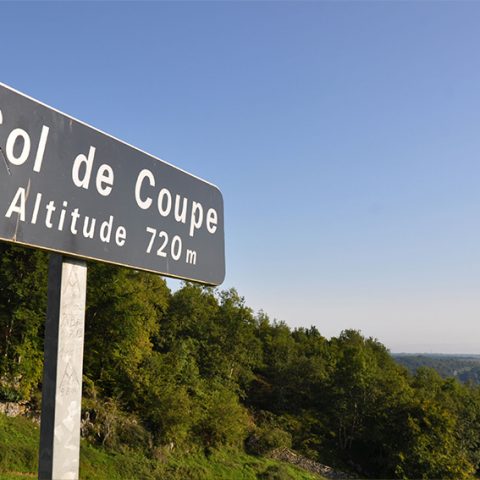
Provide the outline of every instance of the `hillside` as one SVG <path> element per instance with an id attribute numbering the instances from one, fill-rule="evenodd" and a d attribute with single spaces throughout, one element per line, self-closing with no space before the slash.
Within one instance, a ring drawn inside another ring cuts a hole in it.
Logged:
<path id="1" fill-rule="evenodd" d="M 172 293 L 160 276 L 94 263 L 88 265 L 88 280 L 83 379 L 82 476 L 94 479 L 108 471 L 109 478 L 154 478 L 160 468 L 162 478 L 231 478 L 289 479 L 289 467 L 272 464 L 263 457 L 273 450 L 294 451 L 305 458 L 363 478 L 415 478 L 470 479 L 480 466 L 480 387 L 443 378 L 432 369 L 419 369 L 412 374 L 395 361 L 383 344 L 354 330 L 345 330 L 337 337 L 326 339 L 316 327 L 293 329 L 261 312 L 255 314 L 234 289 L 223 291 L 187 284 Z M 46 289 L 47 256 L 41 252 L 0 245 L 0 402 L 24 402 L 37 412 L 40 405 Z M 0 447 L 0 463 L 4 471 L 34 471 L 35 449 L 28 443 L 15 453 L 13 439 L 21 436 L 15 429 Z M 8 419 L 0 432 L 9 430 Z"/>
<path id="2" fill-rule="evenodd" d="M 80 480 L 183 480 L 187 479 L 208 480 L 257 480 L 261 479 L 304 480 L 322 480 L 321 476 L 311 474 L 292 465 L 266 458 L 248 455 L 235 450 L 221 450 L 208 457 L 199 452 L 187 456 L 173 454 L 165 458 L 146 457 L 144 452 L 132 450 L 115 451 L 93 446 L 82 440 L 81 455 Z M 9 480 L 30 479 L 36 476 L 37 466 L 39 431 L 38 426 L 31 421 L 22 417 L 10 418 L 0 414 L 0 480 Z"/>
<path id="3" fill-rule="evenodd" d="M 392 357 L 400 364 L 404 366 L 413 374 L 421 367 L 433 368 L 440 375 L 444 378 L 455 378 L 463 383 L 470 382 L 476 384 L 480 384 L 480 355 L 459 355 L 437 354 L 392 354 Z"/>

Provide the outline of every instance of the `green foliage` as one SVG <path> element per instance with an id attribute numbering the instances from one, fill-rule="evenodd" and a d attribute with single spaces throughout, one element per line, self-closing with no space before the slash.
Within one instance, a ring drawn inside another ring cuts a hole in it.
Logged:
<path id="1" fill-rule="evenodd" d="M 288 430 L 292 431 L 292 424 L 285 420 L 285 418 L 278 417 L 268 411 L 258 411 L 255 416 L 255 427 L 250 433 L 245 443 L 246 448 L 249 453 L 260 455 L 266 454 L 277 448 L 285 447 L 290 448 L 292 445 L 292 435 Z"/>
<path id="2" fill-rule="evenodd" d="M 84 398 L 83 405 L 83 417 L 82 436 L 88 439 L 93 443 L 99 444 L 113 450 L 121 450 L 123 446 L 127 445 L 131 449 L 148 449 L 151 445 L 151 437 L 149 433 L 142 425 L 139 419 L 133 414 L 128 414 L 122 411 L 118 401 L 114 399 L 101 399 L 94 397 L 92 398 Z"/>
<path id="3" fill-rule="evenodd" d="M 199 402 L 201 406 L 201 415 L 199 421 L 194 427 L 194 431 L 201 444 L 205 446 L 208 450 L 222 446 L 238 446 L 242 445 L 247 433 L 249 418 L 246 410 L 239 402 L 238 396 L 232 391 L 220 384 L 212 387 L 206 385 Z"/>
<path id="4" fill-rule="evenodd" d="M 277 427 L 259 427 L 251 434 L 247 440 L 247 448 L 250 453 L 258 455 L 263 455 L 277 448 L 285 447 L 290 448 L 292 445 L 292 436 L 287 432 Z"/>
<path id="5" fill-rule="evenodd" d="M 167 314 L 161 323 L 158 347 L 161 351 L 169 351 L 179 342 L 188 339 L 192 347 L 192 353 L 198 366 L 200 375 L 204 378 L 215 379 L 228 384 L 233 388 L 244 389 L 252 377 L 252 368 L 260 362 L 261 348 L 260 343 L 255 334 L 255 323 L 250 309 L 244 305 L 244 301 L 235 290 L 223 292 L 217 297 L 212 289 L 188 284 L 173 295 Z"/>
<path id="6" fill-rule="evenodd" d="M 153 348 L 152 337 L 158 333 L 158 323 L 167 307 L 170 293 L 163 279 L 151 274 L 96 263 L 89 265 L 87 299 L 84 369 L 85 375 L 95 381 L 105 394 L 112 396 L 123 395 L 129 397 L 132 393 L 132 377 L 137 375 L 138 367 Z"/>
<path id="7" fill-rule="evenodd" d="M 259 333 L 264 349 L 264 365 L 256 371 L 257 375 L 248 398 L 251 407 L 274 412 L 277 416 L 277 422 L 292 434 L 294 447 L 311 457 L 348 468 L 352 464 L 358 465 L 361 475 L 385 478 L 469 478 L 479 465 L 479 442 L 478 389 L 442 379 L 430 371 L 420 371 L 414 379 L 401 367 L 394 362 L 385 347 L 375 340 L 365 338 L 357 331 L 346 331 L 328 343 L 315 332 L 310 334 L 302 329 L 292 332 L 283 324 L 270 324 L 263 315 L 259 320 Z M 302 379 L 296 380 L 294 372 Z"/>
<path id="8" fill-rule="evenodd" d="M 223 379 L 228 379 L 229 383 L 233 382 L 239 386 L 242 392 L 246 389 L 253 378 L 253 369 L 261 363 L 262 358 L 261 343 L 256 334 L 256 322 L 250 308 L 246 307 L 244 298 L 239 296 L 234 288 L 219 294 L 219 308 L 215 321 L 221 328 L 221 337 L 215 340 L 221 347 L 221 351 L 217 360 L 221 366 L 219 370 Z"/>
<path id="9" fill-rule="evenodd" d="M 292 478 L 288 472 L 286 466 L 281 466 L 273 465 L 266 468 L 268 469 L 256 475 L 259 480 L 289 480 Z"/>
<path id="10" fill-rule="evenodd" d="M 227 447 L 239 458 L 243 444 L 259 455 L 279 446 L 291 446 L 309 457 L 344 469 L 355 468 L 362 477 L 385 478 L 470 478 L 480 466 L 480 387 L 443 378 L 430 369 L 417 369 L 414 375 L 396 363 L 383 345 L 353 329 L 342 332 L 337 338 L 325 339 L 316 328 L 292 329 L 282 322 L 273 322 L 261 311 L 256 317 L 235 290 L 222 291 L 186 284 L 172 295 L 163 279 L 154 275 L 101 264 L 89 264 L 84 365 L 84 437 L 101 449 L 83 445 L 82 464 L 84 478 L 126 478 L 163 479 L 188 478 L 303 478 L 289 468 L 246 456 L 242 465 L 223 453 Z M 0 400 L 36 402 L 43 364 L 43 329 L 46 305 L 47 255 L 15 247 L 0 246 Z M 0 470 L 32 471 L 37 466 L 31 439 L 10 430 L 9 419 L 0 424 Z"/>
<path id="11" fill-rule="evenodd" d="M 409 406 L 408 417 L 406 424 L 408 433 L 404 449 L 399 455 L 400 460 L 395 473 L 403 478 L 437 478 L 466 479 L 472 477 L 478 464 L 478 431 L 469 431 L 473 424 L 464 421 L 464 416 L 468 415 L 471 420 L 478 422 L 478 405 L 475 411 L 471 410 L 472 405 L 462 400 L 467 394 L 465 387 L 452 380 L 444 381 L 435 371 L 425 368 L 419 368 L 412 382 L 415 389 L 415 397 Z M 463 440 L 468 438 L 467 443 Z"/>
<path id="12" fill-rule="evenodd" d="M 0 473 L 12 471 L 19 472 L 33 472 L 37 470 L 38 466 L 38 456 L 39 428 L 35 426 L 32 422 L 24 418 L 10 418 L 0 414 Z"/>
<path id="13" fill-rule="evenodd" d="M 0 398 L 12 401 L 28 398 L 37 388 L 42 376 L 43 360 L 43 328 L 46 311 L 47 257 L 44 253 L 1 244 L 0 249 Z"/>
<path id="14" fill-rule="evenodd" d="M 175 456 L 167 463 L 162 480 L 183 480 L 187 479 L 210 480 L 257 480 L 261 478 L 272 478 L 290 480 L 322 480 L 322 477 L 308 473 L 296 467 L 269 459 L 249 456 L 236 450 L 222 449 L 216 451 L 207 457 L 199 453 L 186 456 Z M 273 475 L 270 477 L 265 475 Z"/>
<path id="15" fill-rule="evenodd" d="M 200 387 L 197 367 L 193 358 L 189 353 L 191 349 L 186 341 L 174 350 L 167 353 L 152 352 L 141 364 L 134 379 L 135 391 L 132 404 L 149 427 L 155 438 L 157 443 L 175 446 L 181 446 L 188 440 L 190 432 L 200 416 L 199 405 L 194 401 Z"/>
<path id="16" fill-rule="evenodd" d="M 187 479 L 210 480 L 255 480 L 266 472 L 281 472 L 284 478 L 290 480 L 314 480 L 319 478 L 293 467 L 271 460 L 249 456 L 237 450 L 225 449 L 218 450 L 207 457 L 202 453 L 195 453 L 187 455 L 182 451 L 177 454 L 171 453 L 162 463 L 144 451 L 138 450 L 114 451 L 91 445 L 82 440 L 81 449 L 80 480 L 183 480 Z M 10 418 L 0 415 L 0 480 L 12 480 L 35 477 L 37 466 L 39 428 L 34 424 L 25 418 Z"/>
<path id="17" fill-rule="evenodd" d="M 420 355 L 412 354 L 394 354 L 393 357 L 398 363 L 404 366 L 413 374 L 421 367 L 428 367 L 433 369 L 439 373 L 443 378 L 455 378 L 464 383 L 470 382 L 479 385 L 480 383 L 480 355 L 460 355 L 438 354 L 424 354 Z"/>

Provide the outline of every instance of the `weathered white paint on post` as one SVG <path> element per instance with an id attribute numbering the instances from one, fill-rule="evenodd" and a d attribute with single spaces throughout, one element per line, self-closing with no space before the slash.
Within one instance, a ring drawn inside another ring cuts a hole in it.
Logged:
<path id="1" fill-rule="evenodd" d="M 53 253 L 50 258 L 48 285 L 48 303 L 45 333 L 44 367 L 39 464 L 39 480 L 78 480 L 79 470 L 80 428 L 83 356 L 87 269 L 85 262 L 68 258 Z"/>

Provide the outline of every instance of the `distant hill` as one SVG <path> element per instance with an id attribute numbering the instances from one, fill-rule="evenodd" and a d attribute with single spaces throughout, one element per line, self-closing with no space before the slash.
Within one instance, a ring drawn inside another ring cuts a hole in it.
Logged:
<path id="1" fill-rule="evenodd" d="M 453 377 L 464 383 L 471 382 L 475 384 L 480 384 L 480 355 L 463 355 L 441 354 L 414 354 L 396 353 L 391 356 L 400 364 L 406 367 L 411 373 L 415 373 L 419 367 L 429 367 L 434 369 L 444 378 Z"/>

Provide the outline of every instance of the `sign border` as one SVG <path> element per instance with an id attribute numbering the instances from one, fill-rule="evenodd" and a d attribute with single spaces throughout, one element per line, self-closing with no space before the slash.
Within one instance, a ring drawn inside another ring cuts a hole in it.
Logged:
<path id="1" fill-rule="evenodd" d="M 225 279 L 226 275 L 225 246 L 225 223 L 223 229 L 224 256 L 223 261 L 223 279 L 218 284 L 168 273 L 163 273 L 143 267 L 133 266 L 127 263 L 119 263 L 111 261 L 74 253 L 52 248 L 39 247 L 33 244 L 5 238 L 0 236 L 0 240 L 14 245 L 18 245 L 47 252 L 51 252 L 58 253 L 65 256 L 90 261 L 94 261 L 150 273 L 178 280 L 182 280 L 210 286 L 218 286 L 222 284 Z M 21 96 L 70 119 L 80 124 L 127 146 L 147 156 L 152 159 L 163 163 L 179 171 L 216 189 L 220 194 L 222 201 L 222 206 L 224 207 L 223 195 L 218 186 L 200 177 L 170 163 L 131 144 L 99 129 L 62 111 L 32 97 L 9 86 L 0 81 L 0 86 Z M 2 112 L 0 108 L 0 119 Z M 225 217 L 223 216 L 223 222 Z"/>

